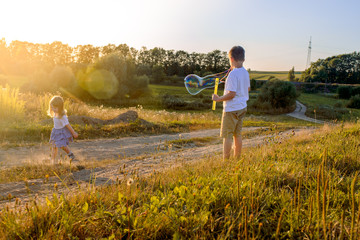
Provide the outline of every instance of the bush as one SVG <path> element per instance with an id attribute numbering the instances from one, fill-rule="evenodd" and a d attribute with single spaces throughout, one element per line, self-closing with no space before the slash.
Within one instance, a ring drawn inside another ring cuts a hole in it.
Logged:
<path id="1" fill-rule="evenodd" d="M 158 65 L 154 65 L 152 69 L 152 77 L 151 82 L 154 83 L 162 83 L 165 79 L 166 76 L 162 66 Z"/>
<path id="2" fill-rule="evenodd" d="M 341 101 L 337 101 L 334 105 L 335 108 L 343 108 L 343 103 Z"/>
<path id="3" fill-rule="evenodd" d="M 112 73 L 116 78 L 118 82 L 118 94 L 122 97 L 129 93 L 129 89 L 128 86 L 127 86 L 132 76 L 127 76 L 127 67 L 126 62 L 124 58 L 118 55 L 114 54 L 109 54 L 98 60 L 91 66 L 88 68 L 87 72 L 91 72 L 95 70 L 94 69 L 98 70 L 102 70 L 103 69 L 108 71 Z"/>
<path id="4" fill-rule="evenodd" d="M 165 94 L 162 98 L 162 104 L 165 109 L 170 109 L 177 110 L 184 109 L 187 104 L 183 99 L 175 95 L 171 95 Z"/>
<path id="5" fill-rule="evenodd" d="M 290 82 L 278 80 L 270 80 L 263 85 L 257 98 L 255 102 L 254 107 L 261 109 L 265 106 L 269 106 L 270 103 L 271 108 L 275 110 L 280 110 L 283 112 L 291 111 L 294 108 L 297 96 L 296 88 L 294 84 Z"/>
<path id="6" fill-rule="evenodd" d="M 351 96 L 360 95 L 360 87 L 353 87 L 351 91 Z"/>
<path id="7" fill-rule="evenodd" d="M 136 76 L 128 85 L 131 90 L 130 91 L 130 97 L 133 98 L 139 98 L 139 97 L 150 93 L 150 91 L 148 87 L 149 82 L 149 78 L 147 75 L 143 75 L 141 76 Z"/>
<path id="8" fill-rule="evenodd" d="M 73 87 L 75 83 L 75 77 L 71 69 L 71 68 L 63 66 L 56 66 L 52 71 L 50 74 L 50 81 L 57 85 L 58 87 L 69 88 Z"/>
<path id="9" fill-rule="evenodd" d="M 316 106 L 315 111 L 316 109 L 316 118 L 321 119 L 333 120 L 338 119 L 338 120 L 343 119 L 344 115 L 349 111 L 347 109 L 340 107 L 334 107 L 327 105 L 318 105 L 320 106 Z M 312 110 L 308 115 L 311 117 L 315 118 L 315 114 Z"/>
<path id="10" fill-rule="evenodd" d="M 349 103 L 347 105 L 348 108 L 351 108 L 360 109 L 360 95 L 358 94 L 359 95 L 352 96 L 350 99 Z"/>
<path id="11" fill-rule="evenodd" d="M 256 90 L 257 88 L 257 84 L 255 79 L 251 79 L 250 82 L 250 87 L 252 91 Z"/>
<path id="12" fill-rule="evenodd" d="M 338 95 L 340 99 L 350 99 L 351 95 L 352 88 L 349 86 L 339 86 L 337 90 Z"/>
<path id="13" fill-rule="evenodd" d="M 0 75 L 0 85 L 5 86 L 8 82 L 8 78 L 6 76 L 2 75 Z"/>
<path id="14" fill-rule="evenodd" d="M 28 91 L 36 93 L 43 93 L 47 92 L 54 93 L 58 90 L 57 84 L 51 81 L 50 79 L 50 75 L 46 72 L 41 70 L 42 71 L 37 71 L 33 73 L 30 77 L 28 82 L 24 84 L 21 88 L 22 91 Z"/>
<path id="15" fill-rule="evenodd" d="M 170 95 L 166 94 L 162 96 L 162 105 L 165 109 L 174 110 L 197 110 L 210 109 L 210 108 L 212 104 L 212 100 L 209 98 L 205 98 L 200 101 L 198 100 L 190 102 L 188 102 L 176 95 Z"/>
<path id="16" fill-rule="evenodd" d="M 174 76 L 171 76 L 169 80 L 172 85 L 183 86 L 184 82 L 184 77 L 180 77 L 176 75 L 172 75 Z"/>
<path id="17" fill-rule="evenodd" d="M 89 68 L 85 74 L 78 78 L 78 82 L 80 87 L 90 93 L 93 98 L 100 100 L 111 99 L 118 93 L 119 89 L 118 84 L 119 84 L 117 79 L 113 73 L 109 71 L 102 69 Z"/>

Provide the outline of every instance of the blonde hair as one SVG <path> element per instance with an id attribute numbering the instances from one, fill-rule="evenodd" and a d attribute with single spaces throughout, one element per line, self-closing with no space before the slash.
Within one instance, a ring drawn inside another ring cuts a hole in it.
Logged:
<path id="1" fill-rule="evenodd" d="M 64 108 L 64 101 L 62 97 L 60 96 L 53 96 L 49 103 L 49 108 L 47 112 L 50 117 L 54 117 L 55 114 L 53 110 L 53 107 L 57 108 L 57 114 L 58 114 L 60 118 L 65 115 L 66 115 L 66 110 Z"/>

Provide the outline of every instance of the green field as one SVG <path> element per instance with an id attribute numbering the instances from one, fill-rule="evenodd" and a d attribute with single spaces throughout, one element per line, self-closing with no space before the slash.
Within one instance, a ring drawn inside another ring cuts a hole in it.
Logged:
<path id="1" fill-rule="evenodd" d="M 360 115 L 360 109 L 354 109 L 346 108 L 346 104 L 350 100 L 338 99 L 336 94 L 313 94 L 301 93 L 298 99 L 300 102 L 306 105 L 307 109 L 306 115 L 314 118 L 316 113 L 318 118 L 323 119 L 330 119 L 330 116 L 334 120 L 356 120 Z"/>
<path id="2" fill-rule="evenodd" d="M 288 71 L 250 71 L 250 79 L 261 80 L 267 80 L 272 76 L 280 80 L 287 81 L 288 79 Z M 300 78 L 302 72 L 295 72 L 295 76 L 296 78 Z"/>

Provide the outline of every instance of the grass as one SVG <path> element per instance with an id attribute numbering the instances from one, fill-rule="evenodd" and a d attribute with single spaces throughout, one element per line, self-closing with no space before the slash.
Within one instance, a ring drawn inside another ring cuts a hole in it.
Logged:
<path id="1" fill-rule="evenodd" d="M 17 88 L 21 88 L 25 83 L 29 81 L 28 77 L 19 75 L 8 75 L 0 74 L 0 86 L 1 84 L 5 85 L 4 82 L 10 84 L 11 87 Z"/>
<path id="2" fill-rule="evenodd" d="M 15 120 L 20 118 L 23 117 L 24 113 L 24 104 L 25 102 L 19 99 L 19 90 L 15 88 L 10 88 L 9 85 L 3 86 L 0 85 L 0 119 L 4 119 L 6 118 L 10 120 Z"/>
<path id="3" fill-rule="evenodd" d="M 269 71 L 250 71 L 250 79 L 261 80 L 267 80 L 272 76 L 280 80 L 287 81 L 288 81 L 288 71 L 273 71 L 275 72 Z M 301 72 L 295 72 L 295 76 L 296 78 L 300 78 L 301 76 Z"/>
<path id="4" fill-rule="evenodd" d="M 224 239 L 230 238 L 251 239 L 358 239 L 360 227 L 359 190 L 358 173 L 360 169 L 359 124 L 331 127 L 326 126 L 313 135 L 306 134 L 297 136 L 283 142 L 275 141 L 263 146 L 245 149 L 240 159 L 232 159 L 226 162 L 221 161 L 221 155 L 190 165 L 185 164 L 178 168 L 161 173 L 156 172 L 146 177 L 138 176 L 136 173 L 125 175 L 123 180 L 109 186 L 100 188 L 80 189 L 76 195 L 54 195 L 43 204 L 35 201 L 23 208 L 8 209 L 4 208 L 0 215 L 0 235 L 2 239 L 83 239 L 87 238 L 124 239 Z"/>
<path id="5" fill-rule="evenodd" d="M 138 114 L 139 118 L 146 120 L 147 124 L 140 121 L 111 125 L 79 125 L 72 123 L 73 127 L 79 134 L 79 139 L 112 138 L 140 134 L 178 133 L 179 132 L 220 127 L 222 107 L 218 105 L 216 111 L 208 109 L 193 111 L 179 111 L 163 110 L 156 104 L 152 107 L 148 108 L 140 105 L 136 107 L 124 108 L 120 108 L 101 105 L 100 106 L 83 103 L 69 98 L 65 98 L 65 107 L 68 111 L 68 115 L 79 115 L 102 119 L 111 119 L 129 110 L 135 110 Z M 15 97 L 14 99 L 8 93 L 6 99 L 13 101 L 15 106 L 22 106 L 20 113 L 15 119 L 8 117 L 13 115 L 8 115 L 4 118 L 0 118 L 0 147 L 4 148 L 20 146 L 27 146 L 42 142 L 47 143 L 52 127 L 52 123 L 46 113 L 48 108 L 48 103 L 52 96 L 51 94 L 18 93 L 15 88 Z M 211 98 L 212 90 L 207 89 L 195 96 L 189 95 L 184 87 L 150 85 L 153 92 L 153 99 L 159 99 L 166 93 L 179 96 L 187 101 L 199 101 L 204 98 Z M 306 124 L 290 118 L 285 118 L 282 116 L 255 116 L 247 115 L 250 117 L 245 119 L 244 126 L 269 126 L 277 124 L 291 125 Z"/>
<path id="6" fill-rule="evenodd" d="M 302 93 L 298 99 L 301 103 L 305 104 L 307 108 L 306 115 L 313 118 L 325 119 L 338 120 L 355 120 L 360 117 L 360 109 L 351 109 L 345 107 L 348 101 L 349 100 L 339 99 L 334 95 L 314 94 L 310 94 Z"/>
<path id="7" fill-rule="evenodd" d="M 46 178 L 57 175 L 59 176 L 73 172 L 80 170 L 84 167 L 82 166 L 78 166 L 66 164 L 59 165 L 55 169 L 53 165 L 35 164 L 29 164 L 19 167 L 13 167 L 5 169 L 0 169 L 0 182 L 1 184 L 13 182 L 18 182 L 23 181 L 25 182 L 32 179 Z"/>

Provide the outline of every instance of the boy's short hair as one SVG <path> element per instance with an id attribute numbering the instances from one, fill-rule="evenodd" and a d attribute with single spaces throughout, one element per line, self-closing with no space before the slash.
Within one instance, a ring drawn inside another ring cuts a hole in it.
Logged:
<path id="1" fill-rule="evenodd" d="M 236 61 L 241 61 L 245 60 L 245 51 L 243 47 L 239 46 L 234 46 L 234 48 L 233 46 L 229 52 L 229 56 L 230 56 Z"/>

